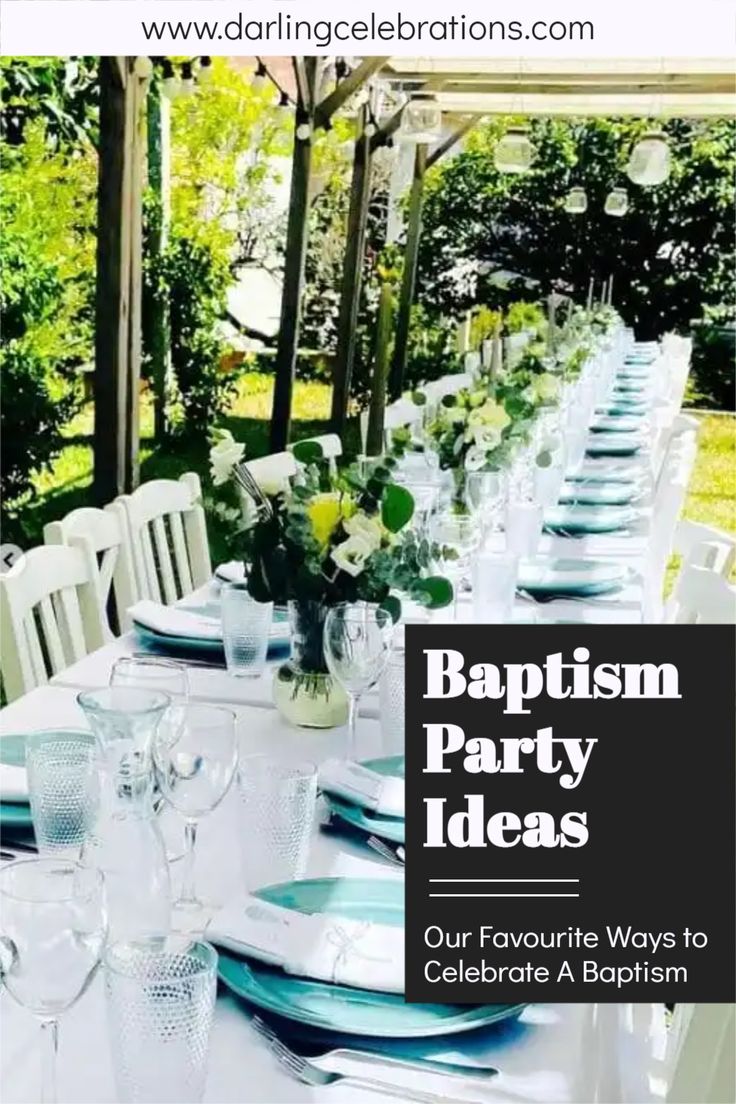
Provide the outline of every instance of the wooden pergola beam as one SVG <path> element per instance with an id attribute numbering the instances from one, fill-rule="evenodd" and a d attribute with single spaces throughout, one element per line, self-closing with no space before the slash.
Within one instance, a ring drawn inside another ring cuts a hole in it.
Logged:
<path id="1" fill-rule="evenodd" d="M 308 236 L 308 215 L 312 152 L 311 131 L 315 123 L 313 103 L 317 72 L 317 58 L 304 58 L 305 99 L 297 76 L 297 104 L 294 124 L 295 128 L 291 183 L 280 321 L 275 366 L 275 379 L 270 436 L 271 451 L 284 451 L 289 439 L 293 389 L 299 334 L 301 307 Z M 308 138 L 299 138 L 296 133 L 300 125 L 306 123 L 311 128 Z"/>
<path id="2" fill-rule="evenodd" d="M 145 83 L 134 74 L 134 57 L 103 56 L 100 60 L 100 120 L 96 270 L 94 395 L 95 401 L 94 454 L 94 497 L 101 505 L 137 486 L 139 471 L 139 424 L 138 413 L 141 346 L 142 186 L 143 159 L 141 119 L 145 101 Z"/>
<path id="3" fill-rule="evenodd" d="M 399 398 L 402 390 L 406 364 L 411 313 L 415 287 L 424 192 L 424 180 L 426 168 L 428 148 L 426 144 L 418 144 L 416 148 L 408 211 L 406 241 L 402 277 L 388 390 L 391 399 Z"/>
<path id="4" fill-rule="evenodd" d="M 434 149 L 427 159 L 427 163 L 426 168 L 429 169 L 450 151 L 478 122 L 478 116 L 472 116 L 467 119 L 454 131 Z"/>
<path id="5" fill-rule="evenodd" d="M 359 126 L 360 132 L 355 144 L 345 252 L 338 319 L 336 360 L 334 368 L 331 419 L 333 432 L 340 434 L 344 428 L 356 349 L 356 336 L 362 281 L 366 231 L 372 172 L 372 139 L 366 135 L 365 128 L 370 119 L 370 109 L 366 104 L 361 111 Z"/>
<path id="6" fill-rule="evenodd" d="M 315 125 L 323 127 L 330 125 L 332 117 L 347 100 L 356 92 L 389 60 L 388 56 L 382 57 L 370 57 L 365 59 L 350 73 L 342 80 L 330 94 L 315 107 Z"/>

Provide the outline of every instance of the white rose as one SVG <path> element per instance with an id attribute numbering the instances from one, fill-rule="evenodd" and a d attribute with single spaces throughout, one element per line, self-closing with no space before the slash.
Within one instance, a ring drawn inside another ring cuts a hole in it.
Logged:
<path id="1" fill-rule="evenodd" d="M 544 373 L 534 377 L 528 389 L 530 393 L 530 401 L 536 403 L 549 403 L 557 400 L 560 392 L 560 384 L 558 378 L 550 373 Z"/>
<path id="2" fill-rule="evenodd" d="M 484 468 L 487 462 L 486 449 L 474 444 L 468 449 L 465 459 L 465 467 L 467 471 L 475 472 Z"/>
<path id="3" fill-rule="evenodd" d="M 352 535 L 332 550 L 331 557 L 337 567 L 353 577 L 359 575 L 363 570 L 368 559 L 374 550 L 368 541 L 361 535 Z"/>
<path id="4" fill-rule="evenodd" d="M 482 425 L 474 428 L 473 435 L 476 446 L 487 450 L 496 448 L 502 442 L 502 430 L 496 427 L 487 425 Z"/>
<path id="5" fill-rule="evenodd" d="M 224 484 L 230 479 L 233 467 L 241 461 L 245 452 L 245 445 L 235 441 L 230 431 L 222 431 L 217 443 L 210 450 L 209 456 L 213 483 L 216 486 Z"/>
<path id="6" fill-rule="evenodd" d="M 377 550 L 381 545 L 383 534 L 382 526 L 377 519 L 369 517 L 363 513 L 358 512 L 351 517 L 343 520 L 343 527 L 349 536 L 360 536 L 368 543 L 373 551 Z"/>
<path id="7" fill-rule="evenodd" d="M 282 493 L 286 493 L 290 488 L 288 478 L 261 479 L 258 484 L 261 491 L 266 495 L 272 497 Z"/>

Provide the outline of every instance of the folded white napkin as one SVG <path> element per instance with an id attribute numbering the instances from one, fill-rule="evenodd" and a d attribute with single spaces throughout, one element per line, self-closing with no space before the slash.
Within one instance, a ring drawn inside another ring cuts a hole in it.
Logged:
<path id="1" fill-rule="evenodd" d="M 226 949 L 278 967 L 290 974 L 377 992 L 404 993 L 404 928 L 322 914 L 305 914 L 265 902 L 252 896 L 227 905 L 214 916 L 206 931 L 206 939 Z"/>
<path id="2" fill-rule="evenodd" d="M 322 790 L 361 805 L 382 815 L 403 818 L 405 814 L 405 787 L 404 780 L 398 777 L 382 775 L 356 762 L 336 759 L 328 759 L 322 764 L 319 774 L 319 784 Z"/>
<path id="3" fill-rule="evenodd" d="M 239 582 L 244 580 L 245 574 L 245 567 L 242 561 L 234 560 L 219 565 L 215 570 L 215 576 L 219 581 L 232 582 Z"/>
<path id="4" fill-rule="evenodd" d="M 168 606 L 149 600 L 141 600 L 129 608 L 128 612 L 134 622 L 155 632 L 172 636 L 187 637 L 211 640 L 222 640 L 222 627 L 220 619 L 194 610 Z"/>
<path id="5" fill-rule="evenodd" d="M 21 766 L 0 763 L 0 800 L 10 803 L 26 803 L 29 799 L 27 773 L 25 767 Z"/>
<path id="6" fill-rule="evenodd" d="M 168 606 L 149 600 L 142 600 L 129 607 L 128 612 L 134 622 L 156 633 L 176 637 L 199 639 L 209 641 L 222 641 L 223 637 L 221 618 L 190 608 Z M 281 640 L 288 636 L 288 627 L 283 618 L 274 618 L 270 630 L 270 639 Z"/>

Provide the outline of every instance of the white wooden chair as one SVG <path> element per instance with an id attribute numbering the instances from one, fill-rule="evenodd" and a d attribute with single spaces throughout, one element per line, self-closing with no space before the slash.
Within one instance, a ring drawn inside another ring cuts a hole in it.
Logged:
<path id="1" fill-rule="evenodd" d="M 685 1004 L 677 1006 L 670 1034 L 670 1071 L 666 1100 L 668 1104 L 732 1104 L 736 1097 L 736 1076 L 734 1039 L 736 1035 L 736 1006 L 732 1004 Z"/>
<path id="2" fill-rule="evenodd" d="M 210 580 L 212 572 L 199 477 L 190 471 L 176 480 L 154 480 L 142 485 L 130 495 L 119 496 L 110 508 L 123 513 L 130 538 L 138 597 L 170 604 Z"/>
<path id="3" fill-rule="evenodd" d="M 331 433 L 308 438 L 293 443 L 287 446 L 289 452 L 293 452 L 296 445 L 307 443 L 311 443 L 319 445 L 322 451 L 322 455 L 328 462 L 329 467 L 332 472 L 336 472 L 337 468 L 337 460 L 342 454 L 343 450 L 342 441 L 338 434 Z"/>
<path id="4" fill-rule="evenodd" d="M 0 577 L 0 666 L 6 696 L 9 702 L 40 685 L 105 642 L 105 626 L 88 557 L 81 548 L 58 545 L 45 545 L 26 552 L 8 573 Z"/>
<path id="5" fill-rule="evenodd" d="M 666 612 L 673 622 L 679 624 L 736 624 L 736 589 L 719 571 L 692 563 L 687 563 L 678 576 L 675 592 Z M 723 552 L 716 544 L 701 546 L 703 560 L 716 562 Z"/>
<path id="6" fill-rule="evenodd" d="M 114 639 L 108 613 L 112 602 L 117 628 L 122 632 L 130 627 L 127 611 L 138 599 L 131 543 L 124 511 L 86 507 L 72 511 L 61 520 L 48 523 L 44 528 L 44 540 L 47 545 L 67 545 L 80 548 L 87 559 L 91 576 L 96 589 L 106 640 Z"/>
<path id="7" fill-rule="evenodd" d="M 289 451 L 270 454 L 247 462 L 243 465 L 256 482 L 265 492 L 276 486 L 282 485 L 298 474 L 299 469 L 294 455 Z"/>
<path id="8" fill-rule="evenodd" d="M 728 578 L 736 562 L 736 538 L 729 533 L 705 524 L 681 518 L 676 526 L 672 552 L 682 557 L 683 563 L 694 563 L 698 566 L 705 566 Z M 703 557 L 704 545 L 710 549 L 711 555 Z"/>

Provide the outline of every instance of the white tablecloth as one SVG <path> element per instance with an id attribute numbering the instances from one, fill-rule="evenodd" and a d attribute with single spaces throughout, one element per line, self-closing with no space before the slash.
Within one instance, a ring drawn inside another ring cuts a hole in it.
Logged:
<path id="1" fill-rule="evenodd" d="M 588 1104 L 595 1101 L 641 1103 L 662 1099 L 661 1062 L 664 1044 L 662 1007 L 654 1005 L 539 1005 L 527 1007 L 519 1022 L 411 1047 L 413 1053 L 493 1064 L 503 1072 L 499 1080 L 483 1090 L 422 1076 L 420 1086 L 470 1100 L 522 1104 Z M 282 1072 L 249 1026 L 249 1008 L 225 992 L 217 1000 L 206 1101 L 215 1104 L 234 1102 L 269 1104 L 324 1100 L 326 1096 L 295 1082 Z M 59 1068 L 61 1102 L 100 1104 L 115 1100 L 101 980 L 97 979 L 75 1008 L 62 1018 Z M 236 707 L 241 755 L 263 751 L 290 759 L 319 761 L 344 749 L 345 731 L 306 732 L 289 727 L 274 710 L 255 706 Z M 239 849 L 231 844 L 239 838 L 237 793 L 234 789 L 212 816 L 202 819 L 198 841 L 197 886 L 208 901 L 222 900 L 241 880 Z M 5 1104 L 31 1104 L 38 1100 L 37 1022 L 2 993 L 3 1030 L 0 1057 L 0 1095 Z M 53 685 L 30 692 L 0 713 L 0 734 L 84 723 L 74 689 Z M 401 878 L 403 873 L 373 858 L 358 843 L 315 827 L 308 876 L 347 875 Z M 381 753 L 380 725 L 366 718 L 359 722 L 360 755 Z M 329 1088 L 329 1097 L 337 1104 L 372 1104 L 376 1096 L 349 1087 Z M 170 814 L 164 831 L 170 839 L 182 830 Z"/>

